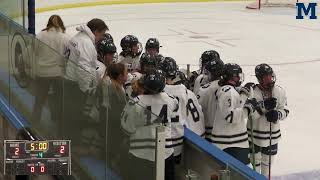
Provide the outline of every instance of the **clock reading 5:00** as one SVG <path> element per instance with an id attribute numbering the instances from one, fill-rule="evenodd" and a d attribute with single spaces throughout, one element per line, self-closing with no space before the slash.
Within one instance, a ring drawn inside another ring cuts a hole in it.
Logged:
<path id="1" fill-rule="evenodd" d="M 44 151 L 48 150 L 48 142 L 40 142 L 34 143 L 30 142 L 32 143 L 27 143 L 26 146 L 26 151 Z"/>

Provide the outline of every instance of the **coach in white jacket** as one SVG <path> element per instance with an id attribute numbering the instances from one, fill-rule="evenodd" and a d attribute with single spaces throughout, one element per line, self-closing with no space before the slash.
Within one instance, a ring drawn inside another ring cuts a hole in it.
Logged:
<path id="1" fill-rule="evenodd" d="M 104 33 L 108 30 L 108 26 L 102 20 L 98 19 L 93 19 L 86 24 L 76 28 L 79 32 L 69 41 L 67 49 L 65 53 L 66 57 L 69 59 L 67 63 L 66 72 L 66 78 L 72 81 L 77 82 L 82 92 L 87 92 L 95 89 L 98 83 L 98 76 L 96 70 L 97 50 L 96 52 L 95 44 L 98 40 L 102 38 Z"/>
<path id="2" fill-rule="evenodd" d="M 100 39 L 108 28 L 104 21 L 97 19 L 93 19 L 86 24 L 76 28 L 78 32 L 69 42 L 65 54 L 68 59 L 67 62 L 64 87 L 64 116 L 63 137 L 70 138 L 75 146 L 81 142 L 79 138 L 79 130 L 82 130 L 87 127 L 87 119 L 85 109 L 87 102 L 93 94 L 98 84 L 98 76 L 96 70 L 97 52 L 94 44 Z"/>

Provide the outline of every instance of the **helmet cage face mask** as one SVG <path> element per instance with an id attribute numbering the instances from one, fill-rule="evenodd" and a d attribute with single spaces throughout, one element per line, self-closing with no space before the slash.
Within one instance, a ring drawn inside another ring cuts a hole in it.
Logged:
<path id="1" fill-rule="evenodd" d="M 239 73 L 239 74 L 236 75 L 236 74 L 231 78 L 232 82 L 233 80 L 235 84 L 234 85 L 235 87 L 239 87 L 244 81 L 244 74 L 243 73 Z"/>
<path id="2" fill-rule="evenodd" d="M 142 52 L 143 50 L 142 43 L 138 42 L 135 46 L 137 46 L 137 52 L 133 52 L 132 48 L 131 51 L 132 54 L 134 58 L 135 57 L 139 56 Z"/>
<path id="3" fill-rule="evenodd" d="M 155 48 L 146 48 L 146 53 L 150 54 L 151 55 L 155 56 L 159 54 L 159 49 Z"/>
<path id="4" fill-rule="evenodd" d="M 210 61 L 204 61 L 201 57 L 199 60 L 199 66 L 201 73 L 203 73 L 205 69 L 205 65 Z"/>
<path id="5" fill-rule="evenodd" d="M 270 89 L 274 87 L 276 80 L 276 76 L 273 72 L 272 74 L 268 74 L 264 75 L 259 79 L 258 78 L 259 83 L 262 87 L 266 89 Z"/>
<path id="6" fill-rule="evenodd" d="M 240 78 L 238 82 L 241 83 L 237 86 L 240 86 L 244 81 L 245 77 L 244 73 L 240 73 L 239 75 L 239 79 Z"/>
<path id="7" fill-rule="evenodd" d="M 199 61 L 199 69 L 202 70 L 202 58 L 200 58 Z"/>

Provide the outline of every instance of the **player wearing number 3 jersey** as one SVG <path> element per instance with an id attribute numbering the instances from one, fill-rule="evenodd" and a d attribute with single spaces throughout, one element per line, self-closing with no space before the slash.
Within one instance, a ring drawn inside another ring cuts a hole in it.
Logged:
<path id="1" fill-rule="evenodd" d="M 239 87 L 243 81 L 243 77 L 242 70 L 240 66 L 236 64 L 231 64 L 229 63 L 224 65 L 224 71 L 222 79 L 218 82 L 221 87 L 217 92 L 217 106 L 212 133 L 211 142 L 217 146 L 221 149 L 234 157 L 248 166 L 250 162 L 248 157 L 249 151 L 249 147 L 247 130 L 246 123 L 249 111 L 246 107 L 246 97 L 242 98 L 236 89 L 236 87 Z"/>

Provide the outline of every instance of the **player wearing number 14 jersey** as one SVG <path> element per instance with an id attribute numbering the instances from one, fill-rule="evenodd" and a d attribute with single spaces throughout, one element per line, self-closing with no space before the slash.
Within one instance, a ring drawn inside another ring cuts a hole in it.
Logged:
<path id="1" fill-rule="evenodd" d="M 174 80 L 178 74 L 178 67 L 175 60 L 171 57 L 167 57 L 160 63 L 159 68 L 162 70 L 166 77 L 166 85 L 164 91 L 171 95 L 175 96 L 179 101 L 180 113 L 180 121 L 172 124 L 173 141 L 174 151 L 174 155 L 178 161 L 181 153 L 184 133 L 184 126 L 188 127 L 191 130 L 200 136 L 204 136 L 204 119 L 203 115 L 202 110 L 194 93 L 186 88 L 183 84 L 174 84 Z"/>
<path id="2" fill-rule="evenodd" d="M 163 124 L 165 128 L 166 145 L 165 146 L 165 179 L 168 180 L 174 179 L 174 169 L 173 152 L 171 124 L 179 121 L 179 109 L 178 100 L 164 92 L 163 91 L 165 84 L 165 78 L 160 70 L 153 70 L 148 72 L 139 79 L 140 83 L 143 87 L 143 94 L 136 97 L 134 102 L 127 104 L 124 110 L 121 122 L 123 130 L 130 136 L 130 148 L 129 152 L 133 159 L 130 165 L 133 167 L 140 167 L 138 168 L 132 168 L 133 170 L 130 175 L 130 179 L 154 179 L 155 175 L 154 173 L 156 141 L 156 126 Z"/>

